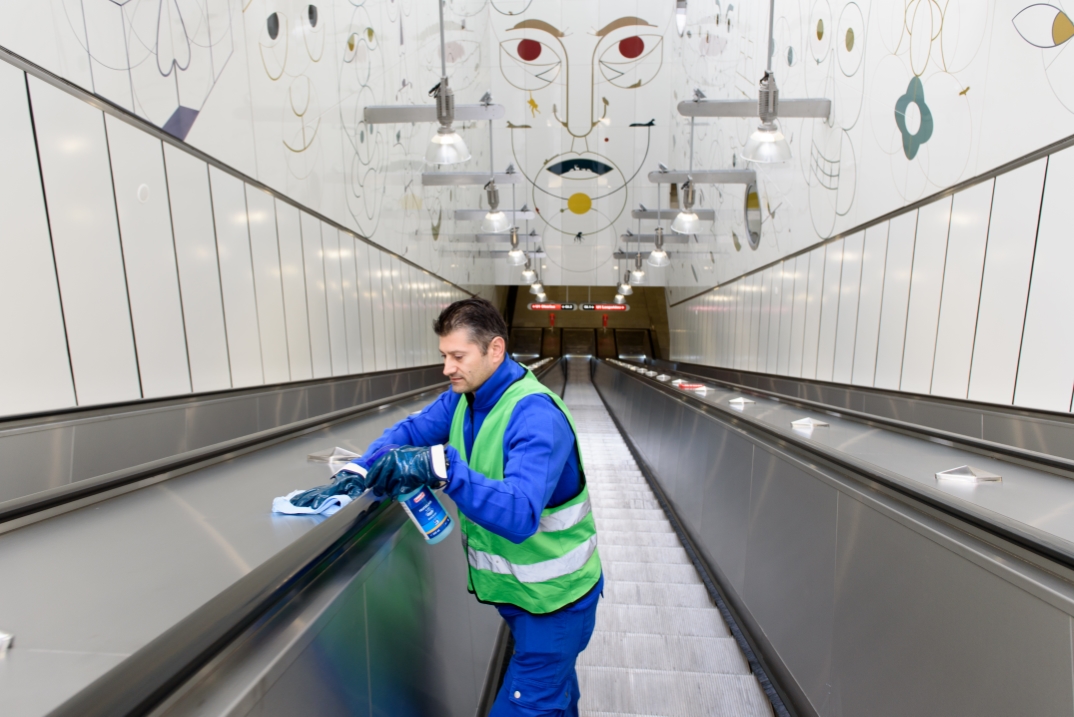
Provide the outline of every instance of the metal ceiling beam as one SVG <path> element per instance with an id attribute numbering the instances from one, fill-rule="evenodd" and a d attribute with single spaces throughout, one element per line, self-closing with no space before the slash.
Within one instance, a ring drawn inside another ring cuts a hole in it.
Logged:
<path id="1" fill-rule="evenodd" d="M 490 174 L 487 170 L 482 172 L 425 172 L 421 175 L 423 186 L 466 186 L 485 185 L 490 179 Z M 501 185 L 514 184 L 520 184 L 522 180 L 522 174 L 517 172 L 508 174 L 498 172 L 494 174 L 496 183 Z"/>
<path id="2" fill-rule="evenodd" d="M 454 213 L 455 220 L 462 221 L 478 221 L 484 219 L 488 211 L 487 209 L 456 209 Z M 505 209 L 504 213 L 515 220 L 531 220 L 535 219 L 536 214 L 532 211 L 513 210 Z"/>
<path id="3" fill-rule="evenodd" d="M 680 213 L 680 209 L 663 209 L 659 210 L 632 210 L 631 215 L 632 219 L 653 220 L 673 220 Z M 715 221 L 715 211 L 712 209 L 705 209 L 695 208 L 693 210 L 701 221 Z"/>
<path id="4" fill-rule="evenodd" d="M 646 243 L 655 243 L 656 234 L 621 234 L 619 238 L 623 243 L 633 243 L 637 242 Z M 663 240 L 665 244 L 682 244 L 689 243 L 690 235 L 681 234 L 669 231 L 664 234 Z"/>
<path id="5" fill-rule="evenodd" d="M 483 233 L 446 235 L 446 239 L 451 242 L 458 243 L 501 243 L 505 245 L 510 245 L 510 232 L 502 233 Z M 537 243 L 541 241 L 541 236 L 537 235 L 529 235 L 519 234 L 519 244 L 524 248 L 527 243 L 532 244 Z"/>
<path id="6" fill-rule="evenodd" d="M 680 115 L 688 117 L 717 117 L 758 118 L 759 114 L 758 100 L 754 99 L 726 100 L 717 99 L 685 100 L 678 104 L 678 111 Z M 831 110 L 831 100 L 826 98 L 813 98 L 791 99 L 780 98 L 778 104 L 778 118 L 829 118 Z"/>
<path id="7" fill-rule="evenodd" d="M 412 123 L 437 123 L 436 104 L 427 105 L 409 105 L 367 106 L 364 110 L 364 121 L 369 124 Z M 505 116 L 505 107 L 498 104 L 461 104 L 454 107 L 454 119 L 458 121 L 485 120 L 498 120 Z"/>
<path id="8" fill-rule="evenodd" d="M 752 169 L 723 169 L 721 170 L 709 170 L 679 171 L 675 170 L 650 172 L 648 176 L 649 181 L 656 184 L 680 184 L 690 180 L 695 184 L 748 184 L 756 182 L 756 172 Z"/>

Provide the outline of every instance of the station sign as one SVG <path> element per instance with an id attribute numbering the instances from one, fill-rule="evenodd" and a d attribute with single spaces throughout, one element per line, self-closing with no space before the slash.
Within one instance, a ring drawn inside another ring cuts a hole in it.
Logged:
<path id="1" fill-rule="evenodd" d="M 613 312 L 623 312 L 631 310 L 628 304 L 621 305 L 617 304 L 605 304 L 583 303 L 580 308 L 584 311 Z"/>
<path id="2" fill-rule="evenodd" d="M 529 309 L 535 311 L 575 311 L 576 305 L 572 303 L 530 303 L 528 306 Z"/>

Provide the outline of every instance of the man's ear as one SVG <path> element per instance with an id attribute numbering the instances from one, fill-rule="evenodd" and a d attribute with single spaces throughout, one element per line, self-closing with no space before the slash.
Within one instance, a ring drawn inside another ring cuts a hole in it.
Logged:
<path id="1" fill-rule="evenodd" d="M 506 345 L 504 340 L 501 336 L 496 336 L 490 341 L 489 348 L 490 358 L 494 361 L 498 361 L 502 360 L 506 352 Z"/>

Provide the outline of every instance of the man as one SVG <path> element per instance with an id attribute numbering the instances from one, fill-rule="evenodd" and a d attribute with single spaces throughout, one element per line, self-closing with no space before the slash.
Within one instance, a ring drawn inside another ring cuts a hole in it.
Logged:
<path id="1" fill-rule="evenodd" d="M 492 717 L 577 716 L 579 692 L 575 663 L 591 636 L 603 581 L 595 528 L 572 418 L 561 400 L 536 380 L 532 373 L 506 355 L 507 326 L 491 302 L 477 298 L 456 302 L 445 309 L 433 325 L 452 387 L 423 411 L 392 426 L 365 452 L 368 457 L 391 445 L 402 446 L 376 458 L 367 475 L 371 490 L 380 495 L 398 495 L 420 485 L 441 486 L 459 507 L 461 533 L 468 560 L 468 589 L 481 601 L 495 605 L 513 633 L 515 651 L 491 712 Z M 436 469 L 433 455 L 443 443 L 448 467 Z"/>

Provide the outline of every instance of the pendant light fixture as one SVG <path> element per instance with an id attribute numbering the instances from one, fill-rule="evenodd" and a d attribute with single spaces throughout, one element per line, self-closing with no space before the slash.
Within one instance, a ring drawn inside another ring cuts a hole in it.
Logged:
<path id="1" fill-rule="evenodd" d="M 511 248 L 508 252 L 507 257 L 507 263 L 511 266 L 521 266 L 525 264 L 527 259 L 525 254 L 519 245 L 518 232 L 518 227 L 511 227 Z"/>
<path id="2" fill-rule="evenodd" d="M 741 154 L 746 161 L 765 164 L 784 162 L 791 158 L 790 146 L 777 122 L 779 102 L 779 93 L 774 76 L 771 71 L 771 58 L 769 58 L 769 68 L 760 82 L 758 106 L 761 123 L 750 136 Z"/>
<path id="3" fill-rule="evenodd" d="M 503 211 L 499 210 L 499 191 L 493 178 L 484 186 L 489 204 L 489 210 L 486 214 L 481 223 L 481 229 L 482 233 L 501 233 L 507 231 L 511 226 L 511 221 Z"/>
<path id="4" fill-rule="evenodd" d="M 633 289 L 629 282 L 629 272 L 624 272 L 624 278 L 619 284 L 617 289 L 618 293 L 627 296 L 633 294 Z"/>
<path id="5" fill-rule="evenodd" d="M 621 305 L 625 304 L 626 300 L 624 295 L 618 292 L 614 297 L 613 302 L 617 305 Z"/>
<path id="6" fill-rule="evenodd" d="M 443 11 L 443 0 L 437 0 L 439 11 L 439 20 L 442 72 L 440 83 L 429 92 L 436 100 L 436 115 L 440 126 L 431 141 L 426 154 L 426 161 L 431 164 L 450 165 L 466 162 L 471 158 L 471 153 L 462 138 L 453 127 L 455 108 L 454 94 L 450 88 L 446 70 L 446 53 L 445 30 Z"/>
<path id="7" fill-rule="evenodd" d="M 770 0 L 767 48 L 768 53 L 766 70 L 759 84 L 758 100 L 755 104 L 752 100 L 730 99 L 706 99 L 701 92 L 695 92 L 695 99 L 681 101 L 677 108 L 681 115 L 691 117 L 759 117 L 761 123 L 751 135 L 742 151 L 743 160 L 756 163 L 773 163 L 787 161 L 791 156 L 790 147 L 778 123 L 779 117 L 808 118 L 830 118 L 832 103 L 828 98 L 794 98 L 781 101 L 772 66 L 775 45 L 774 40 L 774 0 Z"/>
<path id="8" fill-rule="evenodd" d="M 672 230 L 681 234 L 696 234 L 700 226 L 700 221 L 697 214 L 693 212 L 693 208 L 695 201 L 695 191 L 693 185 L 692 180 L 688 179 L 681 187 L 681 192 L 684 210 L 679 213 L 674 220 L 671 226 Z"/>
<path id="9" fill-rule="evenodd" d="M 676 0 L 676 4 L 675 19 L 677 32 L 680 37 L 684 35 L 687 23 L 687 0 Z"/>
<path id="10" fill-rule="evenodd" d="M 670 262 L 667 252 L 663 249 L 664 240 L 662 227 L 656 227 L 656 235 L 655 248 L 649 255 L 647 262 L 649 265 L 657 268 L 669 266 Z"/>
<path id="11" fill-rule="evenodd" d="M 521 276 L 521 281 L 527 284 L 531 284 L 536 281 L 536 273 L 532 268 L 532 263 L 530 257 L 527 256 Z"/>
<path id="12" fill-rule="evenodd" d="M 640 285 L 644 283 L 646 273 L 643 267 L 642 258 L 640 252 L 635 255 L 635 264 L 634 268 L 630 273 L 630 280 L 633 285 Z"/>

